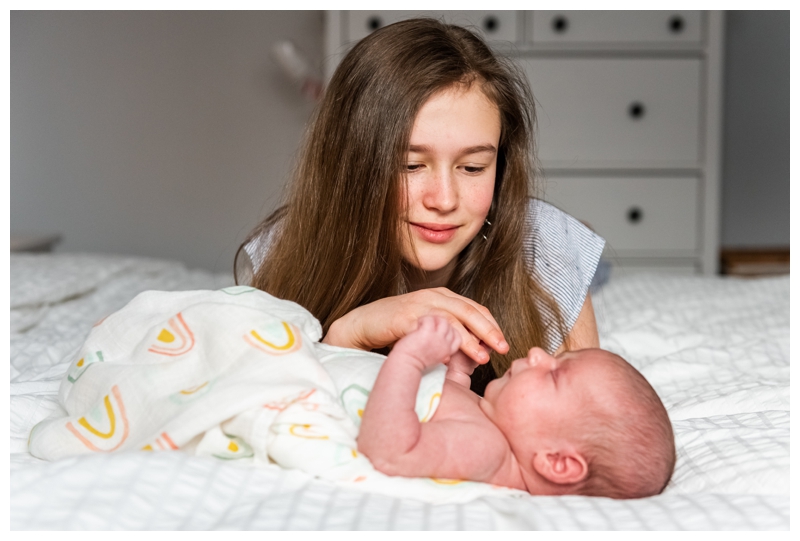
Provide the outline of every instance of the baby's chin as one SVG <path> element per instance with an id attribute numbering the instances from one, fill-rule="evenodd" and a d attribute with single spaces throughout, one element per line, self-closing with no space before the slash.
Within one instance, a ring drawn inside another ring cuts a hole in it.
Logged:
<path id="1" fill-rule="evenodd" d="M 484 391 L 484 396 L 483 394 L 484 401 L 489 400 L 492 404 L 501 391 L 508 379 L 505 373 L 504 376 L 494 379 L 488 383 Z"/>

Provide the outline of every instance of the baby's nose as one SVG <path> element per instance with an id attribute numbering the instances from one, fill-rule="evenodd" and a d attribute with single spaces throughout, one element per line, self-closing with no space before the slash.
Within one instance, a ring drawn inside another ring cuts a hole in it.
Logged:
<path id="1" fill-rule="evenodd" d="M 529 350 L 528 357 L 528 361 L 531 366 L 546 365 L 552 364 L 552 362 L 556 359 L 544 350 L 538 347 L 534 347 Z"/>

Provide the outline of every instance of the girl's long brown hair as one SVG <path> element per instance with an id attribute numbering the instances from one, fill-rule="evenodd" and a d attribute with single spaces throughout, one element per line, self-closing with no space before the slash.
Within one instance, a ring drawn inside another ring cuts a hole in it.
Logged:
<path id="1" fill-rule="evenodd" d="M 532 195 L 534 108 L 527 82 L 512 63 L 494 55 L 482 40 L 466 29 L 430 19 L 411 19 L 384 27 L 356 44 L 337 68 L 307 132 L 285 205 L 257 226 L 246 242 L 272 230 L 268 257 L 254 275 L 252 285 L 278 297 L 300 303 L 321 321 L 325 333 L 333 322 L 359 306 L 408 291 L 408 278 L 415 269 L 400 256 L 401 235 L 407 234 L 399 215 L 405 188 L 403 172 L 411 132 L 417 112 L 432 95 L 454 85 L 477 85 L 500 110 L 501 132 L 493 203 L 487 218 L 491 223 L 460 254 L 448 288 L 487 307 L 497 320 L 511 348 L 507 355 L 491 354 L 491 366 L 480 367 L 473 376 L 473 389 L 481 392 L 490 379 L 505 372 L 511 360 L 525 356 L 534 344 L 547 348 L 549 335 L 567 336 L 558 304 L 534 279 L 522 253 L 528 198 Z"/>

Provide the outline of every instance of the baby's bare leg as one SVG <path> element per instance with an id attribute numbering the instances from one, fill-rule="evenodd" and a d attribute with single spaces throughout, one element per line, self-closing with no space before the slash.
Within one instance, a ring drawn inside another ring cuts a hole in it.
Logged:
<path id="1" fill-rule="evenodd" d="M 417 329 L 399 340 L 393 348 L 387 360 L 400 356 L 409 358 L 404 362 L 414 362 L 423 370 L 434 365 L 448 362 L 451 356 L 457 352 L 461 342 L 460 336 L 445 318 L 438 316 L 427 316 L 420 318 Z"/>

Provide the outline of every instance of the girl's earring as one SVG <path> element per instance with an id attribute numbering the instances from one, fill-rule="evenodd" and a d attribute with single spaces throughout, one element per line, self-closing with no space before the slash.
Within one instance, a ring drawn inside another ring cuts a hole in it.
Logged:
<path id="1" fill-rule="evenodd" d="M 488 219 L 485 219 L 485 226 L 487 226 L 491 227 L 492 224 L 491 223 Z M 482 233 L 482 235 L 485 241 L 488 240 L 487 237 L 485 233 Z"/>

